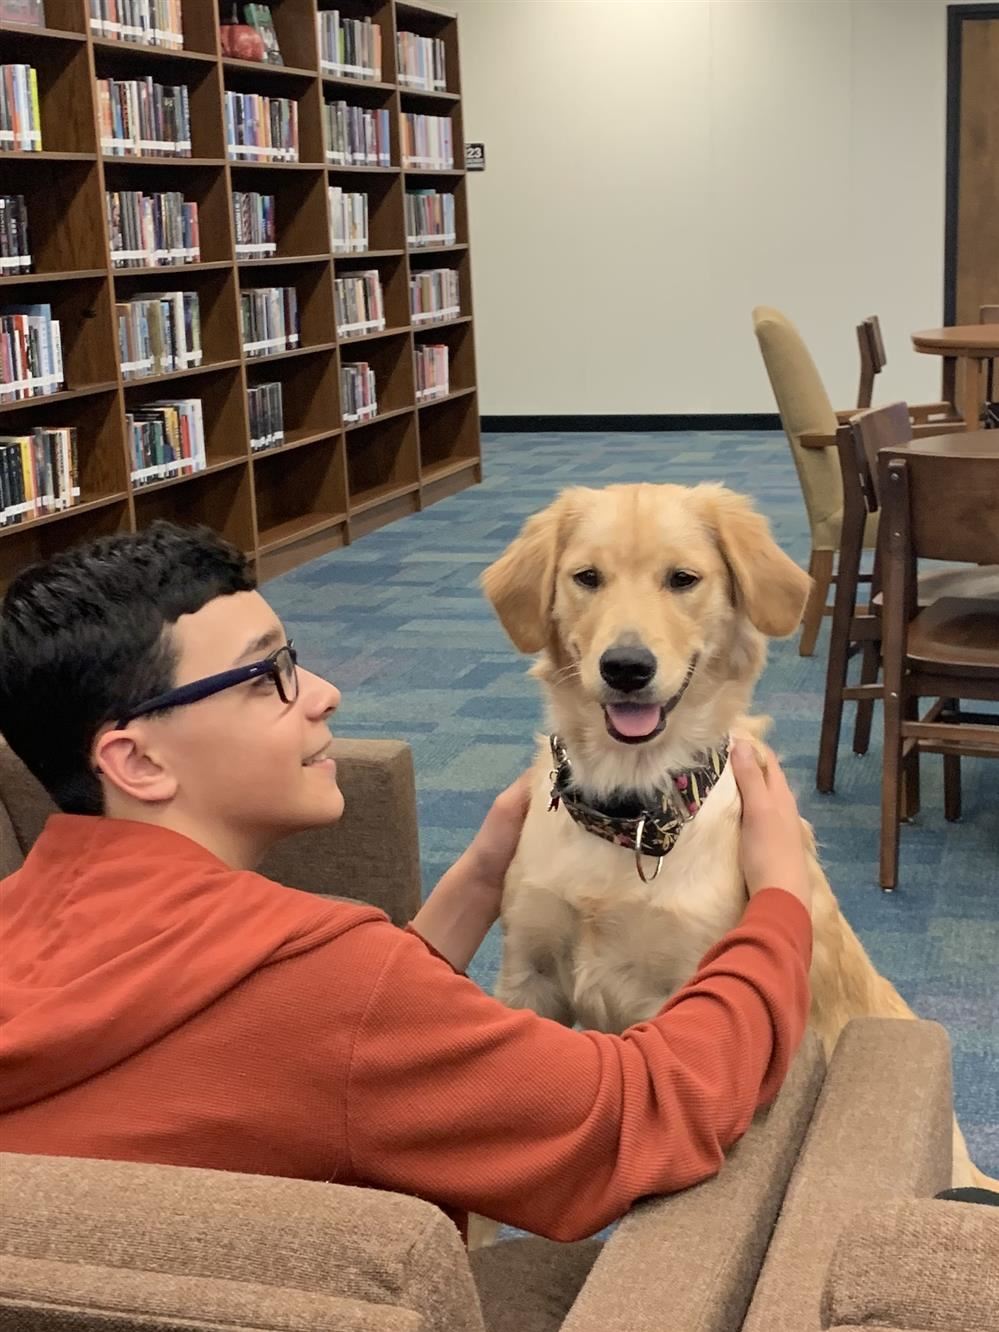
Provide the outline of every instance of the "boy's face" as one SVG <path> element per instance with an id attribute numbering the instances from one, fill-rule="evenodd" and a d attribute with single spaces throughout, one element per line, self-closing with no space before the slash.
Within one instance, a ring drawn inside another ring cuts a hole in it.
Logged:
<path id="1" fill-rule="evenodd" d="M 345 807 L 332 758 L 316 758 L 331 742 L 327 721 L 341 699 L 338 689 L 300 666 L 298 699 L 286 705 L 268 675 L 226 689 L 203 700 L 180 707 L 154 721 L 148 733 L 148 746 L 176 782 L 173 804 L 188 819 L 225 829 L 231 837 L 264 847 L 279 836 L 337 821 Z M 178 653 L 174 684 L 180 686 L 264 659 L 288 641 L 278 617 L 259 593 L 251 591 L 217 597 L 195 613 L 180 617 L 171 631 Z"/>

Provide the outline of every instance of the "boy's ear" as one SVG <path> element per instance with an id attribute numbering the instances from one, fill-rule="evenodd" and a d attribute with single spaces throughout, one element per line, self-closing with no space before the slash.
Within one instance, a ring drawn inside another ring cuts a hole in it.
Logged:
<path id="1" fill-rule="evenodd" d="M 94 742 L 92 757 L 94 769 L 106 788 L 108 784 L 131 799 L 147 803 L 158 803 L 174 798 L 179 784 L 176 778 L 148 746 L 148 729 L 137 720 L 121 730 L 110 728 L 103 731 Z"/>

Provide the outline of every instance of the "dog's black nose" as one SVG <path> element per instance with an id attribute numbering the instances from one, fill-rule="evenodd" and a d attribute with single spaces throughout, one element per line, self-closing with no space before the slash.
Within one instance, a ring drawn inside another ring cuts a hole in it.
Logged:
<path id="1" fill-rule="evenodd" d="M 655 656 L 647 649 L 640 647 L 609 648 L 600 658 L 600 673 L 607 685 L 616 690 L 627 693 L 637 691 L 645 687 L 656 673 L 657 663 Z"/>

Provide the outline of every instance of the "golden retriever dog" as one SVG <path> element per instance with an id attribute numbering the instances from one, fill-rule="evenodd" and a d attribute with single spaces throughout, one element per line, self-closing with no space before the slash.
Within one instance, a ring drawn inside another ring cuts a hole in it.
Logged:
<path id="1" fill-rule="evenodd" d="M 525 1007 L 564 1023 L 615 1033 L 652 1016 L 695 971 L 701 956 L 741 918 L 747 900 L 739 862 L 740 798 L 724 749 L 732 737 L 757 738 L 766 722 L 748 716 L 751 692 L 765 661 L 765 638 L 789 636 L 798 628 L 811 580 L 775 543 L 767 522 L 746 499 L 718 485 L 641 484 L 569 489 L 535 517 L 482 577 L 482 586 L 515 648 L 538 657 L 531 671 L 546 691 L 549 731 L 561 741 L 556 751 L 544 736 L 534 766 L 534 791 L 519 847 L 506 880 L 502 910 L 504 948 L 496 996 L 512 1007 Z M 914 1015 L 890 983 L 878 973 L 841 911 L 817 859 L 811 827 L 801 822 L 814 885 L 811 1022 L 829 1053 L 848 1019 L 863 1015 L 910 1018 Z M 955 1122 L 954 1184 L 980 1182 Z"/>

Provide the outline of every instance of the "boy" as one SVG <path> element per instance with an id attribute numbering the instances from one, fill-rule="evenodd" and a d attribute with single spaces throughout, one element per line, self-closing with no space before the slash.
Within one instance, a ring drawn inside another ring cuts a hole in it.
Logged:
<path id="1" fill-rule="evenodd" d="M 808 1011 L 809 889 L 794 801 L 775 761 L 765 778 L 750 754 L 732 756 L 744 801 L 743 862 L 750 899 L 742 923 L 706 955 L 697 974 L 654 1019 L 618 1036 L 565 1029 L 530 1012 L 508 1010 L 461 975 L 494 919 L 527 807 L 524 778 L 499 796 L 469 848 L 441 880 L 406 931 L 372 907 L 299 893 L 253 873 L 264 851 L 283 835 L 337 821 L 343 810 L 327 725 L 341 698 L 335 687 L 304 669 L 238 551 L 211 533 L 159 522 L 140 534 L 104 538 L 22 573 L 6 595 L 0 632 L 0 730 L 59 805 L 21 869 L 0 884 L 0 1145 L 4 1150 L 177 1164 L 361 1184 L 408 1192 L 437 1202 L 461 1224 L 468 1209 L 561 1241 L 593 1234 L 644 1195 L 681 1189 L 714 1174 L 756 1110 L 775 1096 L 802 1036 Z"/>

